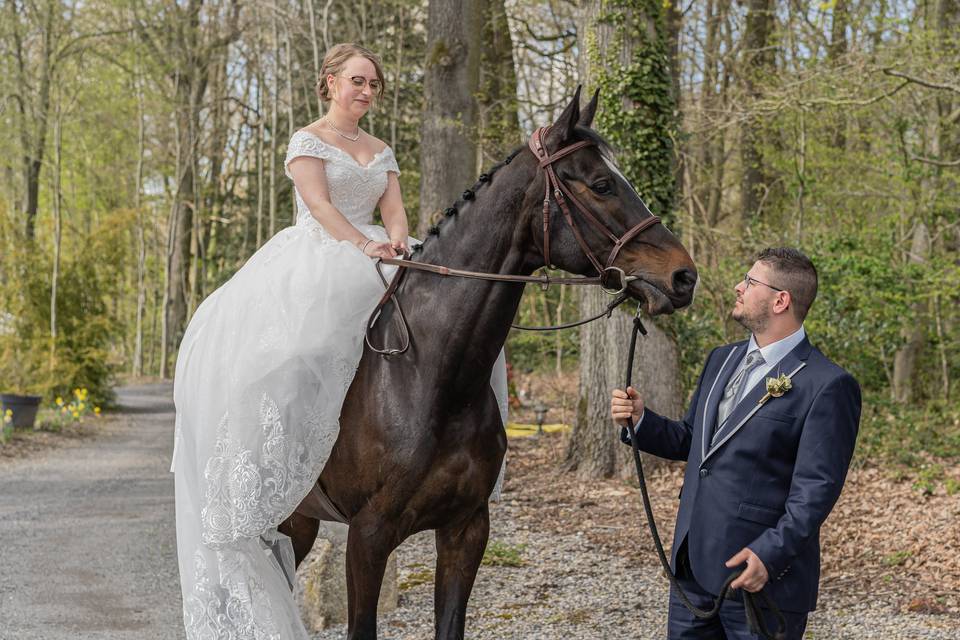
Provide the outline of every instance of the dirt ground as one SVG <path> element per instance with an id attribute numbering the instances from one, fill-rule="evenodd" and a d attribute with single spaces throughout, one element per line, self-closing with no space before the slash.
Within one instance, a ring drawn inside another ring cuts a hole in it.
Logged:
<path id="1" fill-rule="evenodd" d="M 903 611 L 955 615 L 960 619 L 960 494 L 949 495 L 942 485 L 928 495 L 913 486 L 913 482 L 889 470 L 869 467 L 850 471 L 842 496 L 822 529 L 822 558 L 821 599 L 829 599 L 835 605 L 867 599 L 880 600 Z M 557 469 L 565 451 L 566 437 L 550 435 L 540 439 L 511 440 L 510 483 L 524 487 L 513 499 L 527 502 L 522 515 L 530 524 L 560 532 L 583 531 L 590 540 L 609 551 L 639 563 L 635 546 L 623 545 L 626 535 L 640 541 L 640 553 L 655 559 L 655 551 L 648 532 L 635 478 L 581 482 Z M 669 548 L 683 470 L 682 465 L 670 463 L 648 473 L 651 500 L 665 546 Z M 960 480 L 960 469 L 944 465 L 949 476 Z"/>

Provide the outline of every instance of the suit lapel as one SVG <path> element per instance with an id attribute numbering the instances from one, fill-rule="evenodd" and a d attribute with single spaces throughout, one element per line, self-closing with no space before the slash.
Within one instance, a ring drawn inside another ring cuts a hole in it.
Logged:
<path id="1" fill-rule="evenodd" d="M 730 439 L 740 431 L 745 424 L 760 408 L 759 402 L 766 393 L 766 377 L 777 374 L 786 374 L 791 379 L 804 368 L 811 348 L 809 341 L 805 338 L 752 388 L 733 409 L 721 434 L 719 439 L 713 447 L 709 448 L 701 459 L 701 464 Z"/>
<path id="2" fill-rule="evenodd" d="M 742 357 L 743 351 L 742 347 L 747 343 L 739 343 L 734 345 L 732 350 L 728 354 L 722 364 L 706 398 L 704 406 L 703 419 L 701 426 L 701 460 L 706 457 L 713 430 L 713 426 L 716 422 L 719 404 L 725 388 Z"/>

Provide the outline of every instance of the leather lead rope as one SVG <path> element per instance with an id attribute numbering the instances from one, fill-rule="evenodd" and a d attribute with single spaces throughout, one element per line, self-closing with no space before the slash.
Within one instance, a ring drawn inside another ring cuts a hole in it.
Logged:
<path id="1" fill-rule="evenodd" d="M 671 569 L 658 532 L 645 480 L 635 428 L 632 417 L 627 419 L 627 429 L 630 439 L 644 509 L 648 525 L 662 568 L 685 608 L 698 619 L 709 619 L 716 616 L 732 582 L 742 574 L 742 570 L 735 571 L 725 580 L 720 592 L 711 609 L 700 609 L 693 604 L 679 583 Z M 745 613 L 751 632 L 769 640 L 786 640 L 786 621 L 784 615 L 764 590 L 755 593 L 743 591 Z M 638 334 L 648 335 L 640 317 L 639 306 L 634 321 L 628 353 L 624 390 L 632 385 L 632 371 Z M 767 626 L 760 608 L 762 606 L 770 610 L 777 619 L 779 629 L 772 633 Z"/>

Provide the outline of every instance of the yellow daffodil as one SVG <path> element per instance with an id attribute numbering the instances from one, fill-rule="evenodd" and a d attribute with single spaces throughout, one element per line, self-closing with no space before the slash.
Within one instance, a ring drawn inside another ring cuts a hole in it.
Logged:
<path id="1" fill-rule="evenodd" d="M 93 412 L 94 410 L 95 415 L 100 416 L 101 410 L 99 406 L 95 406 Z"/>
<path id="2" fill-rule="evenodd" d="M 55 402 L 57 405 L 58 406 L 63 406 L 64 402 L 63 398 L 59 396 L 58 396 L 55 401 Z"/>
<path id="3" fill-rule="evenodd" d="M 77 411 L 81 411 L 82 412 L 86 406 L 84 402 L 80 402 L 77 406 Z"/>

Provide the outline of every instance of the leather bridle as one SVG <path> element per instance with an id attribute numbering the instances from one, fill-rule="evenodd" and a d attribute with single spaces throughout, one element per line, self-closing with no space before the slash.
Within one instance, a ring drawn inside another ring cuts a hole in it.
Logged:
<path id="1" fill-rule="evenodd" d="M 441 275 L 503 282 L 536 283 L 545 288 L 552 284 L 581 285 L 600 285 L 605 292 L 616 297 L 603 312 L 586 320 L 550 327 L 513 327 L 528 330 L 553 330 L 577 326 L 610 315 L 615 307 L 627 299 L 626 289 L 631 281 L 638 280 L 639 276 L 627 276 L 622 269 L 613 265 L 621 249 L 639 234 L 660 222 L 660 218 L 651 214 L 619 237 L 604 225 L 557 175 L 554 166 L 555 162 L 583 148 L 596 144 L 591 140 L 581 140 L 564 147 L 552 154 L 544 147 L 544 139 L 551 128 L 542 127 L 535 130 L 528 142 L 528 146 L 538 160 L 538 172 L 542 170 L 545 175 L 545 191 L 542 210 L 543 240 L 542 253 L 546 267 L 552 267 L 550 249 L 551 197 L 555 200 L 582 251 L 598 273 L 598 277 L 566 277 L 558 278 L 477 272 L 412 261 L 408 259 L 384 258 L 377 261 L 378 272 L 387 289 L 368 319 L 364 342 L 374 352 L 386 356 L 403 354 L 409 347 L 409 335 L 402 309 L 394 296 L 408 270 L 419 270 Z M 384 306 L 390 301 L 394 302 L 398 312 L 404 341 L 403 346 L 397 349 L 375 348 L 370 340 L 370 332 Z M 576 206 L 576 210 L 600 233 L 610 239 L 614 244 L 605 262 L 601 262 L 587 243 L 574 220 L 569 202 Z M 394 265 L 402 269 L 388 285 L 381 269 L 382 264 Z M 611 286 L 613 275 L 618 277 L 617 289 Z"/>
<path id="2" fill-rule="evenodd" d="M 543 170 L 545 175 L 545 192 L 542 210 L 543 232 L 543 256 L 547 267 L 551 268 L 550 249 L 551 195 L 556 202 L 581 249 L 599 274 L 604 290 L 609 291 L 609 274 L 619 274 L 620 289 L 610 293 L 617 294 L 623 293 L 628 283 L 627 277 L 622 269 L 613 265 L 622 247 L 642 232 L 654 225 L 660 223 L 660 218 L 651 214 L 619 237 L 592 214 L 590 210 L 557 175 L 553 165 L 558 160 L 595 143 L 590 140 L 581 140 L 562 148 L 551 155 L 544 146 L 544 140 L 550 127 L 542 127 L 534 131 L 528 142 L 529 147 L 539 161 L 539 170 Z M 614 244 L 605 263 L 601 263 L 587 243 L 574 221 L 568 201 L 572 202 L 580 213 L 598 232 L 612 240 Z"/>

